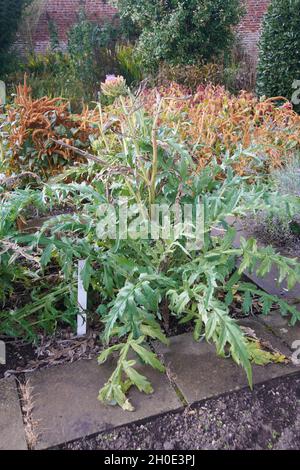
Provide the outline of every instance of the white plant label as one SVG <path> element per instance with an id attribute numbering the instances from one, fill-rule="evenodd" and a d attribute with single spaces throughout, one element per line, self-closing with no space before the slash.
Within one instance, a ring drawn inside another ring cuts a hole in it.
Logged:
<path id="1" fill-rule="evenodd" d="M 296 90 L 295 91 L 292 96 L 292 98 L 291 100 L 293 104 L 298 105 L 300 104 L 300 80 L 295 80 L 292 85 L 292 88 Z"/>
<path id="2" fill-rule="evenodd" d="M 6 86 L 4 82 L 2 81 L 0 81 L 0 106 L 4 106 L 6 103 Z"/>
<path id="3" fill-rule="evenodd" d="M 2 341 L 0 341 L 0 365 L 5 365 L 6 363 L 6 346 L 4 342 Z"/>
<path id="4" fill-rule="evenodd" d="M 79 313 L 77 317 L 77 335 L 82 336 L 86 335 L 87 331 L 87 313 L 86 315 L 87 307 L 87 293 L 83 286 L 83 282 L 81 278 L 81 274 L 85 264 L 85 260 L 80 260 L 78 263 L 78 301 Z"/>

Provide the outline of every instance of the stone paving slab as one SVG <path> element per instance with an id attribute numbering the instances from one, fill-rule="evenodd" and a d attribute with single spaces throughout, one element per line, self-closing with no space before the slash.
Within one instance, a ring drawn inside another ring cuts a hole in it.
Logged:
<path id="1" fill-rule="evenodd" d="M 22 416 L 15 379 L 14 378 L 0 379 L 0 450 L 27 450 L 27 446 L 24 432 Z"/>
<path id="2" fill-rule="evenodd" d="M 268 294 L 277 296 L 285 300 L 293 300 L 298 297 L 300 298 L 300 287 L 298 283 L 292 290 L 288 291 L 286 281 L 285 281 L 278 285 L 279 272 L 276 266 L 272 266 L 271 270 L 264 278 L 258 277 L 255 273 L 251 273 L 246 270 L 245 274 L 249 279 L 249 280 L 255 284 L 261 289 L 268 293 Z M 240 248 L 240 243 L 241 237 L 246 239 L 253 238 L 253 235 L 249 234 L 244 230 L 240 228 L 238 232 L 235 240 L 233 244 L 236 248 Z M 264 245 L 258 243 L 260 247 Z M 240 264 L 238 261 L 238 265 Z"/>
<path id="3" fill-rule="evenodd" d="M 271 295 L 275 295 L 287 301 L 296 301 L 300 303 L 300 284 L 297 283 L 293 289 L 289 291 L 287 288 L 287 284 L 285 280 L 282 284 L 278 284 L 279 272 L 275 265 L 273 266 L 270 272 L 263 278 L 256 276 L 256 274 L 246 271 L 245 274 L 249 279 L 249 280 L 255 284 L 261 289 Z M 246 230 L 243 226 L 241 222 L 232 217 L 231 217 L 226 221 L 235 227 L 237 231 L 235 241 L 234 239 L 233 245 L 236 249 L 240 247 L 240 242 L 242 237 L 245 239 L 253 238 L 253 234 Z M 216 236 L 224 233 L 218 228 L 214 228 L 212 231 L 212 235 Z M 258 246 L 264 247 L 263 243 L 257 240 Z M 237 265 L 239 266 L 240 262 L 238 261 Z M 300 304 L 299 307 L 300 310 Z"/>
<path id="4" fill-rule="evenodd" d="M 299 341 L 299 344 L 295 346 L 299 349 L 300 343 L 300 323 L 298 323 L 294 326 L 290 326 L 289 322 L 288 317 L 283 317 L 279 311 L 274 311 L 268 315 L 259 317 L 259 320 L 265 325 L 278 337 L 292 350 L 292 351 L 296 349 L 293 346 L 296 341 Z M 300 306 L 298 306 L 299 311 L 300 310 Z"/>
<path id="5" fill-rule="evenodd" d="M 248 278 L 261 289 L 270 294 L 275 295 L 290 303 L 294 303 L 298 310 L 300 311 L 300 285 L 298 282 L 292 290 L 288 290 L 286 281 L 278 285 L 279 271 L 274 265 L 270 272 L 264 278 L 260 278 L 254 274 L 247 272 L 245 273 Z M 267 316 L 262 316 L 258 318 L 267 326 L 292 349 L 292 346 L 295 341 L 300 341 L 300 324 L 290 327 L 288 318 L 283 318 L 280 312 L 273 312 Z M 234 244 L 236 247 L 240 247 L 240 241 L 241 237 L 248 238 L 252 236 L 242 227 L 241 223 L 236 221 L 235 225 L 237 229 L 237 235 Z M 262 243 L 259 244 L 263 247 Z"/>
<path id="6" fill-rule="evenodd" d="M 285 281 L 278 285 L 279 272 L 275 265 L 273 266 L 270 272 L 263 278 L 257 276 L 253 273 L 245 272 L 245 275 L 255 284 L 261 289 L 271 295 L 275 295 L 287 301 L 294 301 L 298 299 L 300 303 L 300 286 L 298 282 L 292 290 L 288 290 L 286 281 Z M 240 248 L 240 243 L 241 237 L 248 239 L 254 237 L 246 231 L 238 224 L 238 229 L 235 241 L 233 243 L 236 248 Z M 258 245 L 263 246 L 262 243 Z"/>
<path id="7" fill-rule="evenodd" d="M 147 376 L 150 380 L 154 389 L 154 395 L 146 395 L 133 388 L 129 393 L 129 397 L 135 409 L 134 413 L 126 412 L 118 407 L 105 406 L 97 400 L 99 390 L 106 382 L 113 371 L 114 363 L 110 360 L 100 367 L 95 360 L 84 360 L 71 364 L 59 366 L 35 372 L 27 375 L 33 390 L 34 401 L 33 418 L 38 422 L 37 431 L 39 436 L 36 448 L 43 449 L 58 445 L 76 439 L 107 430 L 152 416 L 181 408 L 182 404 L 165 375 L 153 370 L 152 368 L 139 366 L 139 371 Z"/>
<path id="8" fill-rule="evenodd" d="M 273 334 L 270 328 L 258 319 L 261 317 L 257 317 L 249 318 L 241 319 L 237 322 L 243 327 L 250 328 L 254 331 L 258 338 L 263 340 L 269 343 L 272 347 L 276 349 L 288 357 L 292 354 L 290 349 L 281 339 L 281 338 Z"/>
<path id="9" fill-rule="evenodd" d="M 200 343 L 194 341 L 190 333 L 171 338 L 171 343 L 169 347 L 158 343 L 155 344 L 155 348 L 158 353 L 162 354 L 166 365 L 168 366 L 172 375 L 173 379 L 187 401 L 190 404 L 214 397 L 222 394 L 240 389 L 248 386 L 246 375 L 243 369 L 237 365 L 230 359 L 219 358 L 216 354 L 215 347 L 204 341 Z M 285 365 L 281 364 L 270 364 L 263 367 L 257 366 L 253 366 L 253 381 L 255 385 L 269 380 L 295 372 L 300 371 L 300 367 L 297 367 L 292 364 Z M 263 328 L 255 322 L 243 322 L 245 326 L 250 327 L 257 332 L 258 337 L 270 341 L 274 347 L 280 346 L 280 350 L 284 353 L 289 352 L 285 346 L 278 339 L 274 338 Z"/>

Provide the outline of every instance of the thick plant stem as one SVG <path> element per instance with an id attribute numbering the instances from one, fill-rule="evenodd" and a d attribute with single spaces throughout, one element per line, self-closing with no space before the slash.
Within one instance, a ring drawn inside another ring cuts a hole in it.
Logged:
<path id="1" fill-rule="evenodd" d="M 162 99 L 159 94 L 157 97 L 157 111 L 155 115 L 152 130 L 152 145 L 153 149 L 152 162 L 152 170 L 150 182 L 150 211 L 151 209 L 151 205 L 155 203 L 156 193 L 156 180 L 158 168 L 158 153 L 157 128 L 159 116 L 161 111 L 162 103 Z"/>
<path id="2" fill-rule="evenodd" d="M 103 115 L 101 103 L 98 104 L 98 105 L 100 120 L 100 124 L 99 128 L 102 139 L 106 148 L 106 150 L 109 154 L 110 151 L 110 148 L 108 142 L 107 142 L 104 130 L 104 126 Z"/>

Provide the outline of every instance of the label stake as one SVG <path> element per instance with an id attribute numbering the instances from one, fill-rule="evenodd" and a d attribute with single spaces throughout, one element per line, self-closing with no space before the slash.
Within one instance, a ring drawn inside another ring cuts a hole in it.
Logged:
<path id="1" fill-rule="evenodd" d="M 82 336 L 86 335 L 87 331 L 87 313 L 86 315 L 87 307 L 87 293 L 83 286 L 83 282 L 81 278 L 81 274 L 85 264 L 85 260 L 80 260 L 78 263 L 78 303 L 79 313 L 77 317 L 77 336 Z"/>
<path id="2" fill-rule="evenodd" d="M 0 107 L 5 105 L 6 103 L 6 87 L 5 82 L 1 81 L 0 82 Z"/>

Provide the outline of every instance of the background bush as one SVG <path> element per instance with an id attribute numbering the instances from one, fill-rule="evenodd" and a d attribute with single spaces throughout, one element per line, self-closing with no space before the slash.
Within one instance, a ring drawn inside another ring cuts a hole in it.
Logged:
<path id="1" fill-rule="evenodd" d="M 263 30 L 260 42 L 260 52 L 258 68 L 257 85 L 257 90 L 259 95 L 273 96 L 285 96 L 290 100 L 294 91 L 292 87 L 294 81 L 300 79 L 300 0 L 272 0 L 265 18 L 263 26 Z"/>
<path id="2" fill-rule="evenodd" d="M 8 54 L 9 49 L 13 43 L 15 39 L 16 33 L 24 10 L 31 2 L 31 0 L 0 0 L 0 73 L 2 74 L 11 70 L 16 64 L 16 57 L 12 54 Z"/>
<path id="3" fill-rule="evenodd" d="M 238 94 L 241 90 L 254 91 L 255 87 L 255 66 L 247 61 L 241 54 L 237 56 L 235 48 L 227 59 L 206 63 L 201 63 L 189 65 L 170 65 L 166 63 L 161 64 L 159 71 L 153 78 L 153 85 L 167 85 L 173 82 L 186 87 L 191 91 L 196 91 L 199 86 L 208 84 L 219 85 L 223 85 L 232 93 Z"/>
<path id="4" fill-rule="evenodd" d="M 33 52 L 26 57 L 22 61 L 18 60 L 5 79 L 8 85 L 8 93 L 14 93 L 16 84 L 23 82 L 24 74 L 28 74 L 28 83 L 31 87 L 33 96 L 39 98 L 46 96 L 51 97 L 61 96 L 68 99 L 72 106 L 73 111 L 80 111 L 84 103 L 89 103 L 97 100 L 101 83 L 108 74 L 122 74 L 126 79 L 128 84 L 137 83 L 143 79 L 143 70 L 133 47 L 130 42 L 136 37 L 135 29 L 129 19 L 120 20 L 117 16 L 111 21 L 100 24 L 91 21 L 87 18 L 84 7 L 79 11 L 77 21 L 68 32 L 67 52 L 60 51 L 57 24 L 50 18 L 48 22 L 50 41 L 49 50 L 43 54 L 37 54 Z"/>
<path id="5" fill-rule="evenodd" d="M 233 26 L 237 25 L 241 17 L 243 9 L 239 0 L 174 0 L 170 1 L 152 0 L 118 0 L 117 3 L 122 19 L 131 19 L 140 33 L 137 48 L 144 66 L 150 70 L 156 70 L 161 62 L 166 62 L 173 65 L 182 64 L 195 64 L 201 60 L 207 62 L 229 49 L 233 42 L 234 37 Z"/>

